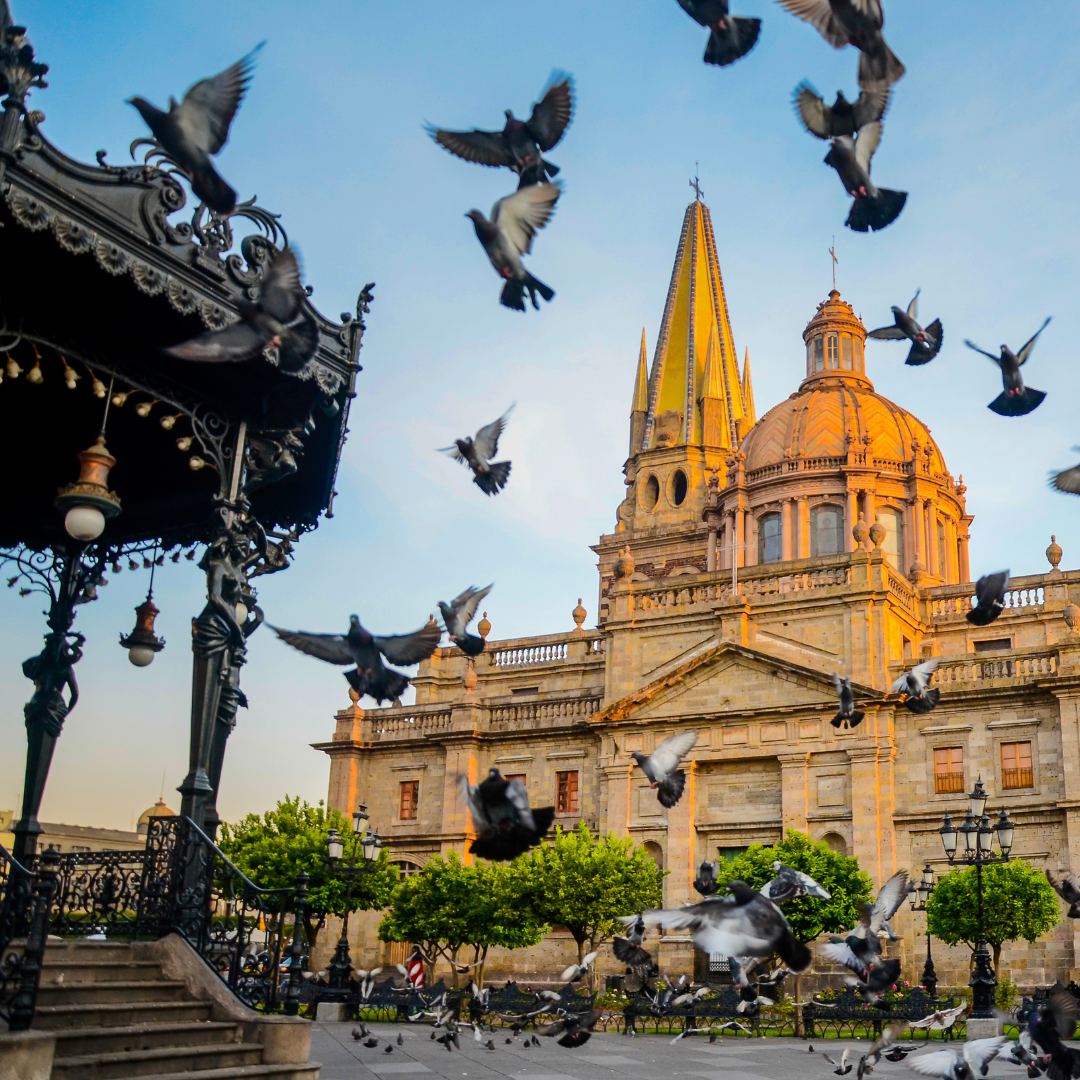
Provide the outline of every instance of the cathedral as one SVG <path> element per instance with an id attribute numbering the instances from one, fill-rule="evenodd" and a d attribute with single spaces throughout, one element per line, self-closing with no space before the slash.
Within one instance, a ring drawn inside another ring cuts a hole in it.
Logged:
<path id="1" fill-rule="evenodd" d="M 757 418 L 748 355 L 739 367 L 708 207 L 697 198 L 686 210 L 651 366 L 643 337 L 633 384 L 625 488 L 612 531 L 595 544 L 600 582 L 594 630 L 579 599 L 569 632 L 494 641 L 472 665 L 457 648 L 441 648 L 419 667 L 415 705 L 367 710 L 354 703 L 338 713 L 331 740 L 315 746 L 330 757 L 329 803 L 348 815 L 363 801 L 403 873 L 415 872 L 434 853 L 468 849 L 471 825 L 456 779 L 484 777 L 491 766 L 526 783 L 532 805 L 555 805 L 557 825 L 632 836 L 666 872 L 664 906 L 692 903 L 695 866 L 797 830 L 852 856 L 879 886 L 897 869 L 949 871 L 938 830 L 946 810 L 960 823 L 977 777 L 989 793 L 988 814 L 1006 808 L 1016 826 L 1012 853 L 1039 868 L 1080 866 L 1080 571 L 1060 571 L 1061 548 L 1051 539 L 1048 572 L 1012 578 L 1002 617 L 980 629 L 964 619 L 973 597 L 968 558 L 971 517 L 964 491 L 923 422 L 876 392 L 864 365 L 865 326 L 834 287 L 802 331 L 805 372 L 794 393 Z M 1080 939 L 1066 919 L 1047 937 L 1003 947 L 1001 970 L 1022 988 L 1078 974 Z M 698 731 L 681 802 L 666 811 L 629 755 L 684 729 Z M 576 953 L 570 935 L 556 928 L 535 949 L 491 952 L 487 976 L 547 979 Z M 888 688 L 911 663 L 933 656 L 941 705 L 925 716 L 909 712 Z M 895 919 L 905 980 L 917 983 L 926 952 L 925 916 L 905 909 Z M 400 960 L 405 948 L 377 941 L 378 912 L 351 919 L 355 965 Z M 660 942 L 663 971 L 708 971 L 686 936 L 667 933 Z M 833 675 L 850 676 L 864 721 L 853 730 L 836 729 Z M 941 984 L 967 984 L 967 950 L 931 943 Z M 606 948 L 598 970 L 621 970 Z"/>

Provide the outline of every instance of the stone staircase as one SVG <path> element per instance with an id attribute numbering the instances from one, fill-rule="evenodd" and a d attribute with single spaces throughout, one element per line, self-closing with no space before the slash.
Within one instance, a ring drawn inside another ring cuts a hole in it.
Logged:
<path id="1" fill-rule="evenodd" d="M 267 1049 L 258 1039 L 260 1027 L 268 1022 L 238 1002 L 223 1002 L 221 993 L 201 994 L 191 978 L 168 978 L 161 957 L 153 957 L 153 946 L 115 942 L 49 942 L 43 967 L 34 1030 L 55 1035 L 56 1045 L 51 1080 L 230 1080 L 269 1078 L 273 1080 L 318 1080 L 320 1065 L 312 1063 L 266 1063 Z M 217 980 L 208 968 L 205 977 Z"/>

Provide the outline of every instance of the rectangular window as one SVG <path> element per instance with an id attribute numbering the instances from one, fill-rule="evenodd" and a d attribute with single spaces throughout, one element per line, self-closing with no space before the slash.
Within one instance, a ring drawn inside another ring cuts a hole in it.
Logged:
<path id="1" fill-rule="evenodd" d="M 782 528 L 780 514 L 773 512 L 764 515 L 758 519 L 758 563 L 764 563 L 778 562 L 782 559 Z"/>
<path id="2" fill-rule="evenodd" d="M 820 371 L 824 369 L 824 340 L 822 336 L 817 336 L 814 340 L 814 354 L 815 360 L 814 367 L 815 371 Z"/>
<path id="3" fill-rule="evenodd" d="M 842 367 L 846 370 L 851 370 L 853 365 L 852 360 L 852 339 L 850 335 L 843 335 L 841 338 L 841 345 Z"/>
<path id="4" fill-rule="evenodd" d="M 413 820 L 417 818 L 419 789 L 419 780 L 402 781 L 399 786 L 400 793 L 399 800 L 399 820 Z"/>
<path id="5" fill-rule="evenodd" d="M 883 540 L 882 547 L 886 558 L 901 574 L 905 574 L 904 563 L 904 537 L 903 518 L 900 511 L 890 508 L 884 508 L 878 512 L 878 519 L 885 529 L 885 536 Z"/>
<path id="6" fill-rule="evenodd" d="M 974 642 L 974 651 L 978 653 L 1005 650 L 1012 648 L 1012 638 L 1001 638 L 981 640 Z"/>
<path id="7" fill-rule="evenodd" d="M 948 793 L 960 793 L 964 791 L 964 756 L 962 747 L 944 747 L 934 749 L 934 769 L 935 793 L 941 794 Z"/>
<path id="8" fill-rule="evenodd" d="M 938 575 L 943 579 L 948 578 L 948 566 L 945 525 L 943 521 L 938 520 L 936 524 L 938 568 Z"/>
<path id="9" fill-rule="evenodd" d="M 831 334 L 827 337 L 828 351 L 828 368 L 833 369 L 839 368 L 839 344 L 837 335 Z"/>
<path id="10" fill-rule="evenodd" d="M 854 338 L 854 370 L 862 372 L 864 368 L 863 357 L 863 343 L 859 338 Z"/>
<path id="11" fill-rule="evenodd" d="M 557 773 L 556 813 L 577 813 L 579 806 L 579 771 L 561 771 Z"/>
<path id="12" fill-rule="evenodd" d="M 505 778 L 507 781 L 520 780 L 523 785 L 527 785 L 527 774 L 505 774 Z"/>
<path id="13" fill-rule="evenodd" d="M 1032 744 L 1029 742 L 1001 743 L 1002 786 L 1006 789 L 1028 788 L 1033 787 Z"/>

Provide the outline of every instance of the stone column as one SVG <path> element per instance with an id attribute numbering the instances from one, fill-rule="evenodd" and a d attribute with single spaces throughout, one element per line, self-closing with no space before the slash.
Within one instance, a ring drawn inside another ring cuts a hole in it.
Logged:
<path id="1" fill-rule="evenodd" d="M 808 793 L 806 789 L 807 767 L 809 751 L 801 753 L 778 754 L 778 759 L 781 769 L 782 828 L 785 835 L 792 828 L 805 833 L 808 829 L 807 811 L 808 805 Z"/>
<path id="2" fill-rule="evenodd" d="M 726 544 L 728 549 L 723 553 L 722 564 L 721 568 L 730 571 L 733 565 L 732 559 L 737 557 L 736 543 L 737 539 L 737 531 L 735 525 L 737 511 L 733 509 L 728 514 L 726 520 Z"/>
<path id="3" fill-rule="evenodd" d="M 959 582 L 966 582 L 970 581 L 970 575 L 968 553 L 968 541 L 969 539 L 966 530 L 958 536 L 957 546 Z"/>
<path id="4" fill-rule="evenodd" d="M 893 828 L 890 810 L 892 773 L 890 749 L 886 746 L 852 748 L 847 751 L 851 766 L 852 833 L 853 854 L 879 887 L 893 873 Z M 869 715 L 864 723 L 873 722 Z"/>
<path id="5" fill-rule="evenodd" d="M 797 497 L 798 533 L 798 559 L 804 559 L 809 558 L 809 515 L 807 499 L 805 494 Z"/>
<path id="6" fill-rule="evenodd" d="M 606 797 L 603 814 L 599 823 L 601 832 L 610 830 L 617 836 L 629 836 L 630 810 L 630 800 L 632 789 L 632 776 L 635 766 L 632 760 L 628 764 L 617 761 L 602 768 L 601 774 L 606 786 Z"/>
<path id="7" fill-rule="evenodd" d="M 876 519 L 876 505 L 875 494 L 872 489 L 867 489 L 864 493 L 864 507 L 865 521 L 868 526 L 873 524 Z"/>
<path id="8" fill-rule="evenodd" d="M 696 791 L 694 761 L 683 764 L 686 774 L 684 794 L 676 806 L 668 810 L 667 821 L 667 856 L 666 865 L 669 875 L 665 880 L 665 905 L 669 907 L 682 906 L 695 900 L 697 895 L 692 889 L 696 863 L 695 837 Z"/>
<path id="9" fill-rule="evenodd" d="M 735 520 L 736 526 L 735 537 L 737 557 L 737 565 L 741 568 L 747 565 L 746 558 L 746 511 L 741 509 L 735 510 Z"/>
<path id="10" fill-rule="evenodd" d="M 795 553 L 797 549 L 795 541 L 797 529 L 797 522 L 794 498 L 788 498 L 782 504 L 782 557 L 784 561 L 790 561 L 796 557 Z"/>
<path id="11" fill-rule="evenodd" d="M 855 544 L 852 529 L 858 517 L 857 508 L 857 492 L 853 489 L 849 488 L 846 499 L 845 520 L 843 532 L 845 543 L 845 552 L 852 552 L 855 548 Z"/>
<path id="12" fill-rule="evenodd" d="M 937 540 L 936 517 L 932 501 L 928 499 L 923 502 L 925 513 L 927 568 L 929 572 L 944 578 L 939 563 L 939 556 Z"/>

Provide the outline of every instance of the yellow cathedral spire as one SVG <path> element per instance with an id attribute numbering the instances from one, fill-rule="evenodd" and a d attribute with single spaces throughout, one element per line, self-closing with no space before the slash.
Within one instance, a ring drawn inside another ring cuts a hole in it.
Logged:
<path id="1" fill-rule="evenodd" d="M 646 332 L 643 327 L 639 358 L 635 381 L 632 404 L 629 454 L 632 456 L 641 451 L 648 408 L 648 386 L 647 363 Z"/>
<path id="2" fill-rule="evenodd" d="M 743 372 L 741 382 L 741 394 L 747 429 L 756 423 L 756 413 L 754 405 L 752 386 L 749 364 L 749 350 L 747 346 L 745 350 Z"/>

